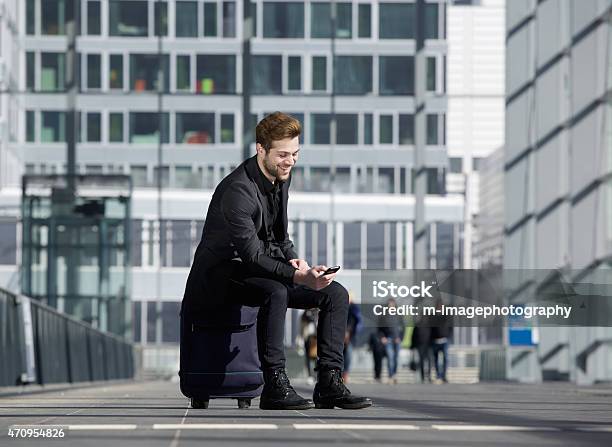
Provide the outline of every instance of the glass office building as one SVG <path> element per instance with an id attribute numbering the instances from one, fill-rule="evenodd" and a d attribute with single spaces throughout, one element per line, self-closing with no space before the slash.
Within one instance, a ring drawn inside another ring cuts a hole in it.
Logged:
<path id="1" fill-rule="evenodd" d="M 413 247 L 415 143 L 419 132 L 423 133 L 426 181 L 427 265 L 439 268 L 462 266 L 463 196 L 445 192 L 448 163 L 446 148 L 446 1 L 427 0 L 327 2 L 323 1 L 251 1 L 252 35 L 250 42 L 251 78 L 243 79 L 244 22 L 242 1 L 159 0 L 25 0 L 19 5 L 18 56 L 24 75 L 19 77 L 20 99 L 16 114 L 19 132 L 13 144 L 20 147 L 24 171 L 29 174 L 61 173 L 65 170 L 66 109 L 67 20 L 76 1 L 80 10 L 80 33 L 77 39 L 80 80 L 76 103 L 78 116 L 77 169 L 80 174 L 130 174 L 134 186 L 130 240 L 132 257 L 132 294 L 136 341 L 146 344 L 178 342 L 177 312 L 194 249 L 200 239 L 207 207 L 215 185 L 243 160 L 244 133 L 268 113 L 279 110 L 293 114 L 303 125 L 301 158 L 294 169 L 289 214 L 291 235 L 301 255 L 313 262 L 344 265 L 339 280 L 359 295 L 359 268 L 409 268 L 414 264 Z M 424 52 L 425 66 L 422 88 L 415 77 L 417 51 Z M 243 119 L 243 93 L 247 82 L 251 92 L 249 122 Z M 424 47 L 418 50 L 415 39 L 418 17 L 424 20 Z M 417 112 L 426 114 L 423 130 L 414 125 Z M 418 87 L 423 89 L 423 106 L 418 109 L 415 99 Z M 287 341 L 291 342 L 293 328 L 290 321 Z M 158 185 L 164 191 L 158 207 Z"/>

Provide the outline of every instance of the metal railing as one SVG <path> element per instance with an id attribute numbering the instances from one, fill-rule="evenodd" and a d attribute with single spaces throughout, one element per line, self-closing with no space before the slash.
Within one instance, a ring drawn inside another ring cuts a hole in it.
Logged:
<path id="1" fill-rule="evenodd" d="M 100 331 L 87 324 L 36 301 L 24 296 L 19 296 L 0 288 L 0 386 L 12 386 L 33 383 L 41 385 L 56 383 L 70 383 L 124 379 L 132 379 L 136 374 L 136 358 L 133 344 L 126 341 L 115 335 Z"/>

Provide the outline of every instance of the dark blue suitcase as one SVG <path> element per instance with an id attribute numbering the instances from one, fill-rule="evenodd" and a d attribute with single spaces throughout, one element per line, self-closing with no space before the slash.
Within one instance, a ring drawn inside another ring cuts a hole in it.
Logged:
<path id="1" fill-rule="evenodd" d="M 260 396 L 264 381 L 258 356 L 256 327 L 258 307 L 231 305 L 195 318 L 181 311 L 180 348 L 180 388 L 182 393 L 191 400 L 191 408 L 208 408 L 209 399 L 220 398 L 237 398 L 239 408 L 249 408 L 252 399 Z"/>

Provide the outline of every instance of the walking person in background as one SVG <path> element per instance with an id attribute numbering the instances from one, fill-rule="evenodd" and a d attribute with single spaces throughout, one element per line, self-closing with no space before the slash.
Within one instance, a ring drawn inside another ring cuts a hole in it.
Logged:
<path id="1" fill-rule="evenodd" d="M 379 317 L 378 331 L 380 340 L 384 348 L 387 358 L 387 362 L 389 379 L 389 383 L 397 384 L 397 377 L 396 377 L 399 354 L 400 346 L 404 335 L 405 325 L 403 318 L 399 315 L 388 315 L 386 314 Z M 389 299 L 386 304 L 389 308 L 398 306 L 394 299 Z"/>
<path id="2" fill-rule="evenodd" d="M 374 372 L 374 378 L 376 382 L 381 382 L 382 364 L 383 357 L 385 356 L 384 347 L 382 344 L 378 335 L 378 331 L 376 330 L 370 334 L 369 341 L 370 350 L 371 350 L 373 358 Z"/>
<path id="3" fill-rule="evenodd" d="M 451 318 L 446 315 L 436 315 L 433 319 L 431 331 L 431 344 L 432 356 L 436 374 L 435 384 L 447 383 L 448 346 L 452 333 L 452 325 Z M 442 302 L 440 300 L 435 304 L 438 309 L 442 307 Z M 440 356 L 442 357 L 440 362 Z"/>
<path id="4" fill-rule="evenodd" d="M 354 297 L 353 292 L 349 292 L 349 305 L 347 321 L 347 327 L 345 332 L 344 345 L 344 368 L 342 376 L 345 383 L 348 383 L 352 356 L 353 345 L 355 342 L 356 335 L 360 332 L 362 325 L 362 317 L 360 309 L 358 305 L 354 303 Z"/>
<path id="5" fill-rule="evenodd" d="M 431 357 L 430 353 L 431 335 L 431 327 L 425 325 L 421 322 L 416 324 L 412 333 L 411 348 L 417 350 L 418 354 L 418 359 L 421 381 L 423 383 L 427 382 L 431 383 Z"/>

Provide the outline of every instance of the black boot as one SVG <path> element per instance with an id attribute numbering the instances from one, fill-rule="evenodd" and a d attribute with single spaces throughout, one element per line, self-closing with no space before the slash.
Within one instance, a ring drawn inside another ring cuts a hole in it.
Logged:
<path id="1" fill-rule="evenodd" d="M 318 381 L 314 388 L 313 397 L 316 408 L 327 409 L 331 409 L 337 407 L 344 409 L 360 409 L 368 407 L 372 405 L 372 400 L 369 398 L 352 395 L 343 382 L 339 368 L 327 370 L 319 371 L 318 376 Z"/>
<path id="2" fill-rule="evenodd" d="M 260 400 L 260 409 L 273 410 L 303 410 L 313 408 L 314 404 L 311 400 L 305 399 L 298 395 L 291 385 L 287 376 L 284 368 L 277 368 L 264 371 L 264 377 L 265 383 Z"/>

